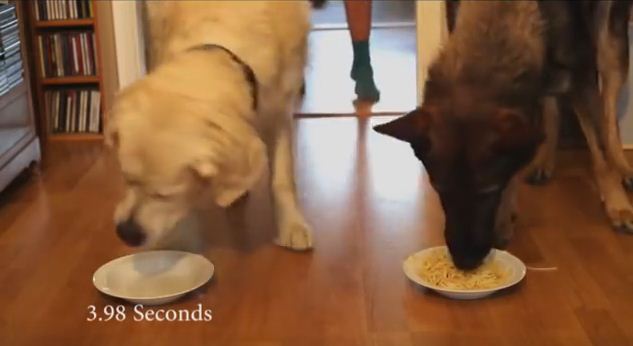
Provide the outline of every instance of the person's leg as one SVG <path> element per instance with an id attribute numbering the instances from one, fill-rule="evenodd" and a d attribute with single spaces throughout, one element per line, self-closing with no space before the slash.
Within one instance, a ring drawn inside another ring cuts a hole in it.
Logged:
<path id="1" fill-rule="evenodd" d="M 346 15 L 353 46 L 354 58 L 351 73 L 351 78 L 356 82 L 355 91 L 359 99 L 370 101 L 378 101 L 380 94 L 374 82 L 369 49 L 369 41 L 371 25 L 371 0 L 345 0 L 345 5 Z"/>

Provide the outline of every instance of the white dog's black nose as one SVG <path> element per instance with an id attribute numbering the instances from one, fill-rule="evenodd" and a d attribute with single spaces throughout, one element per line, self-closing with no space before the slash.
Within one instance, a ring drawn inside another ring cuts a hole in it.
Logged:
<path id="1" fill-rule="evenodd" d="M 140 226 L 132 219 L 129 219 L 116 225 L 116 230 L 117 234 L 127 245 L 132 246 L 140 246 L 144 242 L 146 237 Z"/>

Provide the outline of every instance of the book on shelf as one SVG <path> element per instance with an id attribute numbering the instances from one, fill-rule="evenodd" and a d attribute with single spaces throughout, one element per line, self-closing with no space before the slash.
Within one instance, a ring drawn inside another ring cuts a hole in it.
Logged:
<path id="1" fill-rule="evenodd" d="M 5 3 L 4 4 L 0 4 L 0 23 L 5 23 L 13 20 L 17 18 L 17 16 L 14 5 L 9 4 Z"/>
<path id="2" fill-rule="evenodd" d="M 93 3 L 89 0 L 35 0 L 34 7 L 35 18 L 40 21 L 55 20 L 83 19 L 88 18 L 92 18 L 94 15 Z"/>
<path id="3" fill-rule="evenodd" d="M 47 33 L 39 34 L 36 39 L 40 52 L 40 64 L 41 73 L 44 78 L 71 76 L 92 76 L 96 75 L 97 69 L 97 63 L 95 47 L 95 39 L 94 32 L 82 31 L 68 32 Z"/>
<path id="4" fill-rule="evenodd" d="M 23 65 L 21 53 L 21 46 L 17 16 L 15 6 L 11 4 L 0 4 L 0 95 L 4 94 L 11 90 L 23 81 Z"/>
<path id="5" fill-rule="evenodd" d="M 95 89 L 54 89 L 45 92 L 45 106 L 48 111 L 51 130 L 55 134 L 66 133 L 99 133 L 101 129 L 100 102 L 100 92 Z"/>
<path id="6" fill-rule="evenodd" d="M 15 13 L 15 8 L 12 8 L 12 6 L 2 6 L 7 8 L 0 9 L 0 33 L 2 45 L 6 47 L 11 45 L 20 40 L 19 33 L 19 28 L 18 21 L 17 17 Z"/>

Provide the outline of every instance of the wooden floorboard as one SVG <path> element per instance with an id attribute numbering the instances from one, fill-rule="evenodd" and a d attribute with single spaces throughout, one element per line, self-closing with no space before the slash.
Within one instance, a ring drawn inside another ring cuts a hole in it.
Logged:
<path id="1" fill-rule="evenodd" d="M 111 213 L 122 189 L 115 159 L 98 144 L 68 145 L 57 143 L 48 149 L 39 173 L 29 175 L 0 195 L 0 345 L 141 345 L 304 346 L 509 345 L 633 345 L 633 236 L 615 233 L 607 225 L 596 190 L 589 176 L 587 156 L 581 152 L 563 152 L 555 179 L 544 187 L 521 186 L 519 229 L 509 249 L 532 267 L 558 267 L 558 271 L 529 272 L 524 283 L 502 295 L 481 301 L 453 301 L 419 290 L 406 280 L 401 270 L 402 259 L 418 249 L 442 243 L 442 213 L 436 196 L 408 146 L 371 132 L 371 125 L 389 118 L 298 119 L 297 169 L 300 200 L 315 231 L 315 250 L 310 253 L 290 252 L 272 245 L 273 229 L 267 190 L 264 183 L 240 206 L 223 213 L 211 208 L 199 214 L 200 233 L 193 232 L 178 247 L 197 247 L 216 265 L 216 275 L 210 284 L 166 308 L 194 310 L 199 304 L 214 311 L 212 322 L 135 322 L 131 305 L 103 296 L 94 289 L 90 279 L 95 269 L 108 260 L 132 252 L 115 237 Z M 86 322 L 90 304 L 98 309 L 123 303 L 127 309 L 125 322 Z"/>

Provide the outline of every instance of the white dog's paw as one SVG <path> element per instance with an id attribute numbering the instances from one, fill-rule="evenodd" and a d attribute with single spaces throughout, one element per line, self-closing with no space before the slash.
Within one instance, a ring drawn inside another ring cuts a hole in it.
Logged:
<path id="1" fill-rule="evenodd" d="M 555 152 L 547 152 L 547 149 L 540 149 L 545 151 L 544 152 L 540 152 L 534 160 L 530 165 L 529 172 L 525 178 L 526 182 L 532 185 L 542 185 L 548 182 L 552 177 L 554 171 L 556 154 Z"/>
<path id="2" fill-rule="evenodd" d="M 615 230 L 620 231 L 626 233 L 633 234 L 633 208 L 629 205 L 624 204 L 622 205 L 607 205 L 607 214 L 610 220 L 612 226 Z"/>
<path id="3" fill-rule="evenodd" d="M 629 200 L 627 195 L 624 189 L 620 183 L 618 174 L 606 174 L 598 178 L 598 180 L 601 190 L 601 196 L 606 212 L 611 224 L 614 229 L 623 232 L 633 234 L 633 206 Z"/>
<path id="4" fill-rule="evenodd" d="M 304 251 L 312 248 L 312 231 L 302 217 L 294 218 L 289 221 L 280 224 L 279 234 L 275 241 L 277 245 L 299 251 Z"/>

